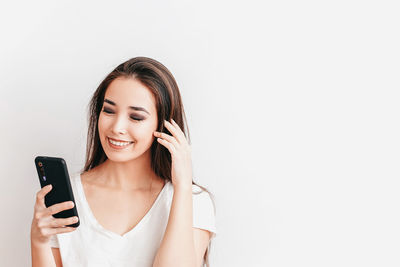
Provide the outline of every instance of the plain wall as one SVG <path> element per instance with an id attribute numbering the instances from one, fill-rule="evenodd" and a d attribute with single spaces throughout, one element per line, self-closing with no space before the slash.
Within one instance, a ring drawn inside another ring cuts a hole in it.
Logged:
<path id="1" fill-rule="evenodd" d="M 87 128 L 87 108 L 90 98 L 100 82 L 119 63 L 136 56 L 147 56 L 157 59 L 169 68 L 174 75 L 180 88 L 188 120 L 193 150 L 193 167 L 198 183 L 206 187 L 216 196 L 218 233 L 210 255 L 212 266 L 326 266 L 400 266 L 399 170 L 400 142 L 399 73 L 400 69 L 399 10 L 394 1 L 116 1 L 111 2 L 87 1 L 15 1 L 0 3 L 0 56 L 1 188 L 0 266 L 30 266 L 30 230 L 36 193 L 40 188 L 33 157 L 40 155 L 64 157 L 71 173 L 79 171 L 84 163 Z"/>

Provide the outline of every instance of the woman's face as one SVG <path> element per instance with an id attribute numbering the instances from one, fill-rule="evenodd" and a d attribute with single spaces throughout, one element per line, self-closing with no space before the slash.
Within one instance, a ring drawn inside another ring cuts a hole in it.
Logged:
<path id="1" fill-rule="evenodd" d="M 120 77 L 111 82 L 106 91 L 102 108 L 99 116 L 98 127 L 99 135 L 102 146 L 109 160 L 122 162 L 131 160 L 140 156 L 144 153 L 149 150 L 154 140 L 153 132 L 157 130 L 158 121 L 155 100 L 150 90 L 136 79 Z M 113 140 L 120 143 L 112 144 Z"/>

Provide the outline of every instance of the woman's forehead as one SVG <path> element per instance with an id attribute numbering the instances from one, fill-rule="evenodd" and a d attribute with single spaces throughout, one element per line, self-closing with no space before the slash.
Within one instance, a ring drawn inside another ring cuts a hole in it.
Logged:
<path id="1" fill-rule="evenodd" d="M 106 91 L 105 95 L 105 99 L 111 100 L 116 106 L 124 108 L 124 107 L 128 108 L 131 106 L 138 107 L 142 107 L 147 110 L 151 113 L 155 112 L 156 107 L 155 104 L 155 99 L 153 93 L 144 85 L 136 79 L 130 78 L 118 78 L 111 82 Z"/>

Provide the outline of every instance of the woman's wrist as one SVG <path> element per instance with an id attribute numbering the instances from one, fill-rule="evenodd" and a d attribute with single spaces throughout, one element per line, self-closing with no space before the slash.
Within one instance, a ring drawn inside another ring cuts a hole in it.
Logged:
<path id="1" fill-rule="evenodd" d="M 192 191 L 192 184 L 177 184 L 179 183 L 173 185 L 174 187 L 174 191 L 181 191 L 183 192 L 188 191 Z"/>
<path id="2" fill-rule="evenodd" d="M 49 239 L 45 240 L 41 239 L 43 240 L 41 240 L 34 236 L 31 229 L 31 237 L 30 235 L 31 241 L 31 245 L 35 247 L 41 247 L 48 246 L 49 244 Z"/>
<path id="3" fill-rule="evenodd" d="M 49 242 L 36 240 L 35 239 L 31 239 L 31 246 L 37 248 L 47 247 L 49 246 Z"/>

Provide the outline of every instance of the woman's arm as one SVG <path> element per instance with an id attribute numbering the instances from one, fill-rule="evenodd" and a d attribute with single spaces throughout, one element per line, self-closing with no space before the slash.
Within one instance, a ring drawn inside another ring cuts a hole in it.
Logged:
<path id="1" fill-rule="evenodd" d="M 52 251 L 55 262 L 57 267 L 63 267 L 61 256 L 59 248 L 56 248 L 52 247 Z"/>
<path id="2" fill-rule="evenodd" d="M 31 249 L 32 263 L 32 267 L 56 267 L 56 265 L 54 257 L 51 248 L 49 244 L 36 244 L 33 242 L 31 242 Z"/>
<path id="3" fill-rule="evenodd" d="M 208 245 L 206 235 L 209 235 L 208 231 L 193 229 L 193 207 L 192 184 L 192 175 L 191 148 L 186 139 L 185 135 L 176 122 L 172 118 L 170 122 L 164 121 L 166 127 L 174 136 L 156 131 L 153 134 L 157 137 L 157 141 L 168 149 L 171 154 L 172 163 L 171 166 L 171 180 L 174 187 L 174 192 L 168 222 L 164 236 L 154 261 L 153 267 L 196 267 L 200 266 L 203 256 L 200 251 L 204 251 Z M 198 250 L 199 247 L 204 249 Z M 196 235 L 196 240 L 193 239 Z"/>
<path id="4" fill-rule="evenodd" d="M 186 187 L 175 187 L 168 222 L 164 236 L 155 258 L 153 265 L 153 267 L 172 267 L 170 266 L 179 267 L 196 267 L 196 255 L 193 234 L 193 216 L 192 205 L 193 201 L 192 196 L 192 187 L 184 186 Z"/>

